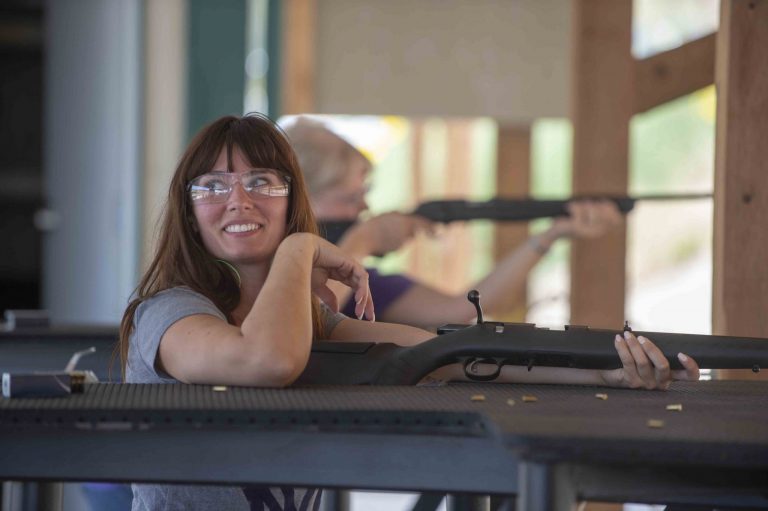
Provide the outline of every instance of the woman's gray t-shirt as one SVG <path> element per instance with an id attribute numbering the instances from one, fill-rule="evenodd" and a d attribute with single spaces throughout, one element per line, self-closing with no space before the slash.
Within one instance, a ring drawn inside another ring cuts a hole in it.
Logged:
<path id="1" fill-rule="evenodd" d="M 268 511 L 288 509 L 299 511 L 313 511 L 319 508 L 321 490 L 308 488 L 275 488 L 210 486 L 156 485 L 134 484 L 132 511 L 148 511 L 203 510 L 222 509 L 243 511 L 262 510 Z M 161 292 L 140 304 L 135 313 L 132 333 L 130 337 L 126 374 L 126 383 L 180 383 L 176 379 L 157 369 L 155 364 L 161 339 L 169 327 L 185 317 L 198 314 L 208 314 L 226 321 L 226 317 L 207 297 L 186 287 L 175 287 Z M 321 304 L 322 319 L 326 332 L 331 332 L 345 316 L 339 313 L 334 313 Z"/>

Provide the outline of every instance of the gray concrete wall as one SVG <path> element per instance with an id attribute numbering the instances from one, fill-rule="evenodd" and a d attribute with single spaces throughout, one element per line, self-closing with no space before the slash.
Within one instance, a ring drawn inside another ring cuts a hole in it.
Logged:
<path id="1" fill-rule="evenodd" d="M 44 158 L 45 193 L 50 213 L 43 248 L 43 302 L 56 323 L 114 324 L 118 322 L 137 279 L 139 248 L 139 170 L 142 149 L 140 141 L 141 95 L 142 0 L 52 0 L 46 4 L 46 68 Z"/>

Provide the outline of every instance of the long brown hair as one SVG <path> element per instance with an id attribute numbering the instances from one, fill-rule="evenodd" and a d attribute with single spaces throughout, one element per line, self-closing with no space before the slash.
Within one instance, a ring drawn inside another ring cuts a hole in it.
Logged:
<path id="1" fill-rule="evenodd" d="M 167 201 L 163 212 L 154 258 L 141 280 L 121 320 L 119 347 L 123 379 L 128 358 L 129 340 L 137 307 L 144 301 L 162 291 L 177 286 L 186 286 L 210 299 L 226 316 L 229 322 L 233 322 L 231 314 L 241 299 L 237 278 L 226 265 L 219 263 L 205 248 L 199 234 L 193 226 L 193 212 L 186 186 L 192 179 L 211 170 L 223 147 L 227 151 L 228 161 L 232 161 L 233 149 L 239 148 L 252 166 L 276 169 L 291 179 L 287 217 L 286 235 L 297 232 L 318 233 L 307 195 L 306 186 L 295 153 L 279 127 L 268 118 L 260 114 L 249 114 L 243 117 L 229 116 L 220 118 L 204 128 L 195 136 L 183 155 L 172 178 Z M 316 338 L 324 337 L 317 299 L 312 297 L 312 315 L 313 333 Z"/>

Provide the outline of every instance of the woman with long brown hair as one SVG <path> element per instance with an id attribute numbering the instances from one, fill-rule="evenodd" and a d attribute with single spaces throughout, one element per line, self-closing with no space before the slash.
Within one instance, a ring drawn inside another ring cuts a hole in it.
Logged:
<path id="1" fill-rule="evenodd" d="M 366 271 L 355 259 L 318 236 L 301 172 L 288 140 L 269 119 L 259 114 L 242 117 L 224 117 L 208 125 L 195 137 L 183 155 L 172 180 L 155 255 L 120 323 L 120 347 L 124 378 L 127 383 L 192 383 L 278 387 L 290 385 L 302 372 L 308 359 L 313 339 L 331 339 L 343 341 L 387 341 L 407 345 L 433 338 L 433 333 L 407 326 L 374 322 L 374 311 Z M 523 368 L 504 367 L 502 381 L 578 383 L 653 389 L 666 388 L 673 379 L 698 379 L 698 365 L 688 357 L 681 357 L 685 370 L 671 372 L 665 357 L 648 339 L 616 336 L 616 348 L 625 366 L 608 372 L 543 367 L 531 374 Z M 133 510 L 176 509 L 317 509 L 320 493 L 315 489 L 134 485 Z M 339 315 L 336 299 L 326 284 L 331 279 L 349 286 L 355 298 L 355 315 L 366 322 Z M 462 370 L 447 366 L 439 375 L 451 379 L 460 377 Z"/>

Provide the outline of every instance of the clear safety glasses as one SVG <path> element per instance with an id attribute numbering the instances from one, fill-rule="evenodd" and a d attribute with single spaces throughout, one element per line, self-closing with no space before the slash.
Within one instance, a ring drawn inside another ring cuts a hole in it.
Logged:
<path id="1" fill-rule="evenodd" d="M 275 170 L 271 169 L 260 168 L 241 173 L 237 173 L 222 171 L 213 171 L 199 176 L 191 181 L 188 186 L 190 197 L 193 203 L 200 204 L 222 203 L 227 201 L 235 185 L 239 182 L 244 190 L 251 198 L 256 199 L 268 197 L 281 197 L 288 196 L 290 189 L 290 177 L 282 174 Z"/>

